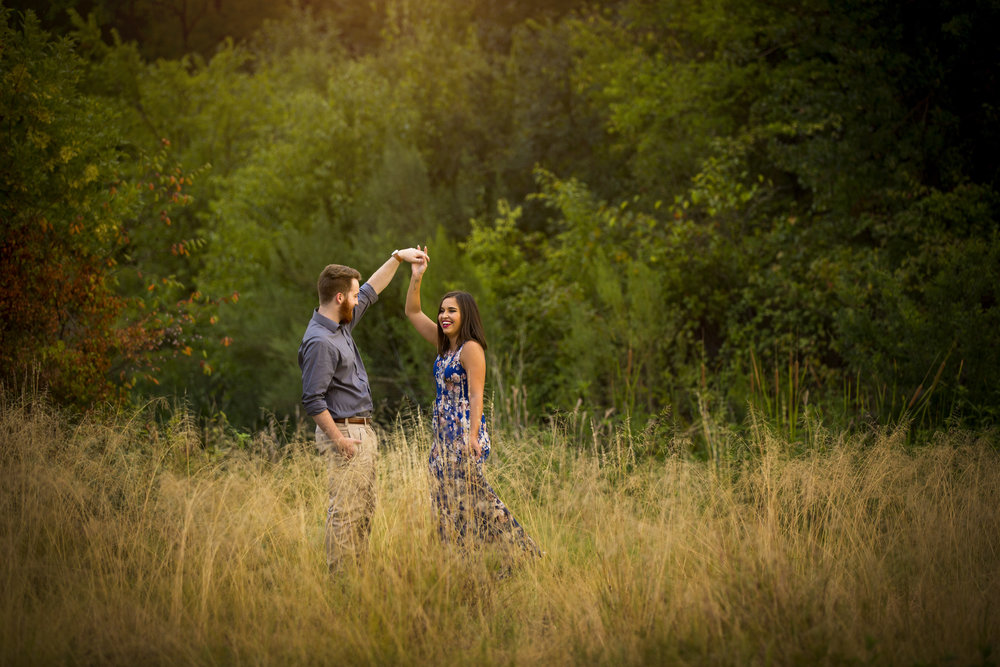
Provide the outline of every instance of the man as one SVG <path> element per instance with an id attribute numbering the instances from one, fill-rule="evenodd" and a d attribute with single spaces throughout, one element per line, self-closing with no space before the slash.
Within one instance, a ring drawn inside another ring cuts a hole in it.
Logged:
<path id="1" fill-rule="evenodd" d="M 348 558 L 356 559 L 366 552 L 376 498 L 375 469 L 378 440 L 371 423 L 373 405 L 367 373 L 352 335 L 353 330 L 368 308 L 389 283 L 402 262 L 429 261 L 426 253 L 417 248 L 396 251 L 364 284 L 359 286 L 360 273 L 353 268 L 332 264 L 324 268 L 317 283 L 319 305 L 307 327 L 298 351 L 298 361 L 302 374 L 302 405 L 316 423 L 316 440 L 319 451 L 327 460 L 329 496 L 325 542 L 328 564 L 332 572 L 341 569 Z"/>

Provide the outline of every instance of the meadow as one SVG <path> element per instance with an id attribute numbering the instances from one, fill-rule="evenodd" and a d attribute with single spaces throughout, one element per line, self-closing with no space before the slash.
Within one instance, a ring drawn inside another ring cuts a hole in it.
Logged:
<path id="1" fill-rule="evenodd" d="M 380 496 L 367 563 L 339 578 L 327 573 L 322 546 L 326 472 L 304 433 L 280 443 L 270 433 L 217 435 L 212 446 L 183 408 L 155 421 L 151 408 L 71 420 L 39 399 L 0 394 L 0 664 L 741 664 L 992 664 L 1000 647 L 1000 465 L 996 432 L 942 431 L 923 446 L 907 445 L 905 430 L 874 427 L 855 433 L 826 432 L 817 426 L 808 452 L 795 448 L 761 422 L 741 434 L 723 429 L 701 434 L 716 440 L 710 457 L 691 456 L 690 433 L 613 433 L 583 442 L 564 423 L 516 431 L 498 424 L 487 477 L 546 554 L 505 573 L 490 550 L 464 552 L 440 543 L 433 527 L 425 469 L 430 432 L 419 414 L 400 419 L 383 433 L 379 475 Z"/>

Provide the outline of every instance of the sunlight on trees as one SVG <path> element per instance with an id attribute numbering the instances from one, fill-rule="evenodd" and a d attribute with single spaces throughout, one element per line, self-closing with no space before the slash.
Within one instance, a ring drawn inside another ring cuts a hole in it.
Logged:
<path id="1" fill-rule="evenodd" d="M 584 407 L 611 420 L 639 423 L 669 408 L 676 419 L 695 421 L 707 399 L 736 424 L 747 417 L 748 399 L 778 401 L 780 382 L 758 382 L 758 375 L 801 378 L 796 399 L 836 420 L 916 418 L 921 424 L 995 423 L 1000 399 L 994 380 L 1000 367 L 998 212 L 995 111 L 981 62 L 998 60 L 996 42 L 985 30 L 998 11 L 990 4 L 938 4 L 932 26 L 886 2 L 846 5 L 819 0 L 774 6 L 743 0 L 704 5 L 679 2 L 543 3 L 386 0 L 366 5 L 320 0 L 304 4 L 250 3 L 235 21 L 235 3 L 172 3 L 159 23 L 141 1 L 121 10 L 99 1 L 91 17 L 43 14 L 51 36 L 29 15 L 4 9 L 3 122 L 10 140 L 4 144 L 4 375 L 8 379 L 38 367 L 45 383 L 85 405 L 118 386 L 135 395 L 180 395 L 204 415 L 219 412 L 250 426 L 266 411 L 293 417 L 297 402 L 294 348 L 313 303 L 315 274 L 333 260 L 370 273 L 393 247 L 432 242 L 432 286 L 477 291 L 490 331 L 496 405 L 519 404 L 535 418 Z M 361 343 L 387 416 L 403 404 L 427 401 L 426 367 L 401 320 L 403 276 L 384 294 L 377 325 Z M 138 373 L 138 358 L 163 353 Z"/>

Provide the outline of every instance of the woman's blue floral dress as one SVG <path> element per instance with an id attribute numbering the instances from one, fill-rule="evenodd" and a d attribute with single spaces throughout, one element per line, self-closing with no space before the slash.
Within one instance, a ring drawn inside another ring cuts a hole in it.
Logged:
<path id="1" fill-rule="evenodd" d="M 517 548 L 534 555 L 541 554 L 537 547 L 483 477 L 482 466 L 490 452 L 490 440 L 484 415 L 480 424 L 479 434 L 482 456 L 474 461 L 462 451 L 469 436 L 470 420 L 468 376 L 460 360 L 461 348 L 436 358 L 434 366 L 436 397 L 433 413 L 433 439 L 429 460 L 432 500 L 438 515 L 440 532 L 443 539 L 463 544 L 470 535 L 480 540 Z"/>

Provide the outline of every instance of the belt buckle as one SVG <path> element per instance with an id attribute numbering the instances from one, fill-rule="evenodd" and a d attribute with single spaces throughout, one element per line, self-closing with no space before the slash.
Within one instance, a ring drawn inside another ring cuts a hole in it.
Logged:
<path id="1" fill-rule="evenodd" d="M 353 416 L 340 419 L 335 419 L 335 422 L 341 423 L 345 425 L 351 424 L 360 425 L 366 425 L 370 424 L 371 418 L 364 416 Z"/>

